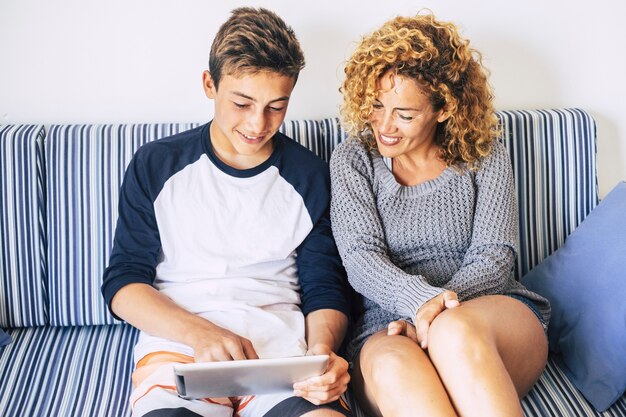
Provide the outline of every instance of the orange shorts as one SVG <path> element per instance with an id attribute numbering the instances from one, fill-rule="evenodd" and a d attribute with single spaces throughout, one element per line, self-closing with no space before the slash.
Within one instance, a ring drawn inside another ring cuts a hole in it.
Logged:
<path id="1" fill-rule="evenodd" d="M 142 416 L 152 411 L 161 409 L 185 409 L 189 411 L 189 415 L 197 415 L 211 417 L 243 417 L 262 416 L 276 405 L 293 395 L 289 393 L 285 393 L 256 396 L 213 398 L 189 400 L 181 398 L 177 395 L 173 366 L 180 363 L 190 363 L 195 361 L 193 357 L 174 352 L 161 351 L 152 353 L 139 360 L 132 376 L 133 388 L 130 400 L 133 417 Z M 182 414 L 176 415 L 184 415 L 185 410 L 181 410 Z"/>

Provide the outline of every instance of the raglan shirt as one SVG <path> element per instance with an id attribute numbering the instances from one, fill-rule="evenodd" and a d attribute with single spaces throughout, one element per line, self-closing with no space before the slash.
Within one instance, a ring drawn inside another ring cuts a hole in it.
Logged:
<path id="1" fill-rule="evenodd" d="M 278 133 L 273 138 L 273 152 L 267 160 L 254 168 L 241 170 L 230 167 L 216 156 L 211 146 L 209 124 L 144 145 L 136 153 L 127 169 L 120 194 L 119 214 L 110 261 L 103 278 L 102 292 L 108 306 L 118 290 L 131 283 L 145 283 L 153 286 L 185 309 L 251 340 L 260 357 L 279 357 L 301 355 L 306 352 L 304 315 L 319 309 L 332 309 L 348 313 L 344 287 L 344 271 L 331 233 L 329 216 L 330 184 L 327 164 L 301 145 Z M 171 351 L 193 355 L 191 347 L 141 332 L 135 350 L 135 361 L 154 351 Z"/>

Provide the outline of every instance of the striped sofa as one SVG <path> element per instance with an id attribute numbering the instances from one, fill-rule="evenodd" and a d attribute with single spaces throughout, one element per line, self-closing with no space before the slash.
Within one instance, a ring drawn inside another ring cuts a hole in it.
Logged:
<path id="1" fill-rule="evenodd" d="M 136 330 L 113 319 L 104 305 L 99 288 L 112 243 L 119 189 L 125 168 L 136 149 L 144 143 L 196 126 L 191 124 L 139 124 L 135 125 L 0 125 L 0 326 L 13 341 L 0 349 L 0 416 L 129 416 L 128 402 L 132 367 L 132 348 L 138 335 Z M 578 108 L 530 111 L 502 111 L 498 113 L 503 125 L 503 140 L 509 149 L 515 173 L 519 204 L 521 245 L 516 272 L 521 276 L 556 249 L 597 203 L 595 124 L 588 114 Z M 552 356 L 548 367 L 535 387 L 522 403 L 527 416 L 626 416 L 626 397 L 622 397 L 612 408 L 602 414 L 595 412 L 567 379 Z M 283 131 L 327 160 L 335 144 L 345 138 L 336 118 L 313 121 L 290 121 L 282 126 Z"/>

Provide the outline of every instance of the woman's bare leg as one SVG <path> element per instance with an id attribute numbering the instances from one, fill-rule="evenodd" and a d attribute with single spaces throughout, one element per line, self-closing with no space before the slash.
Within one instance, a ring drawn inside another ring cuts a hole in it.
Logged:
<path id="1" fill-rule="evenodd" d="M 352 378 L 353 389 L 358 401 L 368 414 L 375 416 L 393 417 L 398 416 L 426 416 L 430 417 L 447 416 L 457 416 L 436 371 L 425 352 L 412 340 L 404 336 L 390 336 L 384 331 L 370 337 L 363 347 L 356 363 Z"/>
<path id="2" fill-rule="evenodd" d="M 498 295 L 482 297 L 463 303 L 459 307 L 442 312 L 432 323 L 428 335 L 428 353 L 459 415 L 464 417 L 523 416 L 519 400 L 527 393 L 541 374 L 547 359 L 547 339 L 539 320 L 527 306 L 512 297 Z"/>

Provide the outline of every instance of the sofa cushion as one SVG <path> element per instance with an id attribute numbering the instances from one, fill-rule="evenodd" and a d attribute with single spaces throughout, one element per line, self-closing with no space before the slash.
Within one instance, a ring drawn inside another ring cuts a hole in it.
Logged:
<path id="1" fill-rule="evenodd" d="M 11 342 L 11 339 L 9 335 L 5 333 L 1 328 L 0 331 L 0 347 L 2 347 L 6 345 Z"/>
<path id="2" fill-rule="evenodd" d="M 48 282 L 50 294 L 50 323 L 55 326 L 112 324 L 116 322 L 108 311 L 100 291 L 102 276 L 112 245 L 117 216 L 118 194 L 125 170 L 135 151 L 143 144 L 196 126 L 192 124 L 137 124 L 133 125 L 66 125 L 50 127 L 45 147 L 48 196 L 47 214 L 48 222 Z"/>
<path id="3" fill-rule="evenodd" d="M 49 319 L 46 302 L 45 273 L 44 165 L 43 156 L 44 130 L 42 125 L 0 125 L 0 327 L 15 327 L 45 325 Z"/>
<path id="4" fill-rule="evenodd" d="M 519 209 L 519 227 L 520 245 L 517 262 L 517 278 L 522 276 L 562 245 L 565 239 L 597 204 L 598 196 L 596 177 L 596 129 L 594 120 L 582 109 L 569 109 L 506 111 L 496 112 L 502 124 L 503 139 L 511 157 L 515 180 Z"/>
<path id="5" fill-rule="evenodd" d="M 131 388 L 132 354 L 138 331 L 127 325 L 111 326 L 57 327 L 39 327 L 7 330 L 14 341 L 0 350 L 0 416 L 54 416 L 75 417 L 90 416 L 94 417 L 129 416 L 128 400 Z"/>
<path id="6" fill-rule="evenodd" d="M 626 396 L 622 396 L 612 407 L 602 413 L 595 410 L 568 378 L 561 365 L 551 356 L 543 373 L 532 389 L 522 401 L 522 408 L 526 417 L 561 417 L 568 416 L 593 417 L 626 416 Z"/>
<path id="7" fill-rule="evenodd" d="M 626 182 L 622 182 L 615 187 L 586 219 L 567 239 L 563 246 L 524 277 L 522 281 L 529 289 L 537 292 L 550 300 L 553 312 L 549 330 L 550 348 L 559 355 L 565 365 L 564 369 L 572 381 L 598 410 L 603 411 L 622 395 L 626 389 L 626 285 Z"/>

